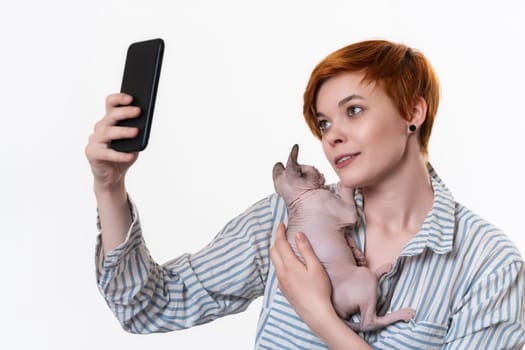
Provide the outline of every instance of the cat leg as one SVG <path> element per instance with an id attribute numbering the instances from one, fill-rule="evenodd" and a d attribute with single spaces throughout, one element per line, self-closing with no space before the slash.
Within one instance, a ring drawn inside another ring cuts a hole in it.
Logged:
<path id="1" fill-rule="evenodd" d="M 355 331 L 362 332 L 366 332 L 381 329 L 386 327 L 391 324 L 401 321 L 407 322 L 411 320 L 415 315 L 415 310 L 408 308 L 406 308 L 394 311 L 383 316 L 377 316 L 375 306 L 370 303 L 361 308 L 361 323 L 355 323 L 351 322 L 347 325 Z"/>
<path id="2" fill-rule="evenodd" d="M 351 230 L 345 229 L 345 237 L 347 244 L 350 248 L 353 255 L 356 261 L 357 266 L 361 266 L 366 267 L 368 266 L 365 255 L 363 254 L 359 248 L 358 248 L 354 238 L 353 238 Z"/>

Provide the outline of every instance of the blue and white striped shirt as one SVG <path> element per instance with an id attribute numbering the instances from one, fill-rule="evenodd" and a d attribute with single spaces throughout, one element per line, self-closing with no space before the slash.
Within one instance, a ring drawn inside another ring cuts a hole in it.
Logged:
<path id="1" fill-rule="evenodd" d="M 434 194 L 434 203 L 420 230 L 404 248 L 391 272 L 380 279 L 378 309 L 389 311 L 407 307 L 417 310 L 414 319 L 406 323 L 400 322 L 378 331 L 360 334 L 374 349 L 520 349 L 525 342 L 525 272 L 524 261 L 515 245 L 498 229 L 456 202 L 433 169 L 429 166 Z M 274 194 L 258 202 L 227 224 L 207 246 L 196 254 L 186 254 L 163 265 L 155 264 L 144 243 L 136 207 L 132 207 L 134 218 L 127 240 L 104 258 L 99 235 L 97 246 L 97 280 L 100 290 L 125 330 L 136 333 L 166 332 L 208 322 L 225 315 L 243 311 L 257 297 L 264 296 L 255 342 L 255 349 L 327 349 L 326 345 L 312 333 L 295 312 L 279 289 L 273 267 L 269 258 L 269 251 L 278 222 L 287 222 L 287 210 L 283 200 Z M 364 220 L 362 196 L 357 192 L 356 197 L 361 223 L 355 234 L 359 248 L 364 248 L 366 224 Z M 356 322 L 360 315 L 353 315 Z"/>

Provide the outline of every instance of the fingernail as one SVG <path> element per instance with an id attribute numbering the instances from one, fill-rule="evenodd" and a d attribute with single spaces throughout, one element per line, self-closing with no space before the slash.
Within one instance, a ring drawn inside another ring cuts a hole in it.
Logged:
<path id="1" fill-rule="evenodd" d="M 296 235 L 296 239 L 299 241 L 303 242 L 305 240 L 305 236 L 303 232 L 297 232 Z"/>

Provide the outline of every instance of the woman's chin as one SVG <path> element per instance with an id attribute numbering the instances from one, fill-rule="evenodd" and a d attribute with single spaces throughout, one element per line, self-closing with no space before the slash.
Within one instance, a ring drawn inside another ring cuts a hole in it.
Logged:
<path id="1" fill-rule="evenodd" d="M 348 176 L 340 176 L 339 179 L 339 183 L 345 187 L 352 188 L 358 188 L 362 187 L 363 182 L 361 181 L 360 181 L 353 176 L 352 177 Z"/>

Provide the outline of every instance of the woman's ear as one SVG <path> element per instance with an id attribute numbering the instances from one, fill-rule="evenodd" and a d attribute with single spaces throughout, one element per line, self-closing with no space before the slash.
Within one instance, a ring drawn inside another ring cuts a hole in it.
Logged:
<path id="1" fill-rule="evenodd" d="M 427 104 L 424 98 L 420 96 L 419 95 L 411 109 L 409 123 L 414 125 L 419 129 L 424 122 L 426 118 L 427 110 Z"/>

